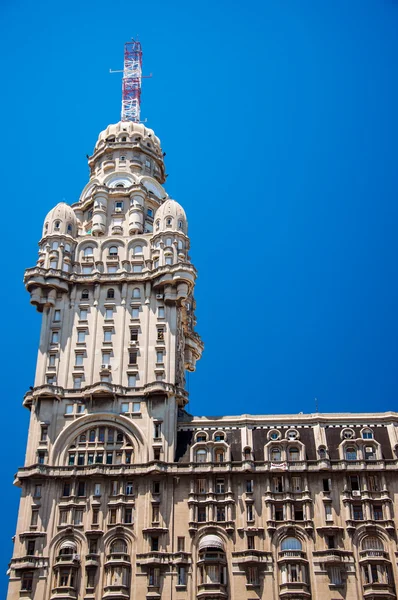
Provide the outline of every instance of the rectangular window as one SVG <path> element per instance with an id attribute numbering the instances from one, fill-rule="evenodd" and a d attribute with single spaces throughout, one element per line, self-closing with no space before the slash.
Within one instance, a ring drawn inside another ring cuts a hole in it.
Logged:
<path id="1" fill-rule="evenodd" d="M 91 274 L 92 272 L 92 266 L 86 266 L 86 265 L 82 267 L 82 274 Z"/>
<path id="2" fill-rule="evenodd" d="M 117 480 L 113 480 L 115 481 L 112 481 L 111 491 L 111 495 L 118 495 L 119 491 L 119 483 Z"/>
<path id="3" fill-rule="evenodd" d="M 295 492 L 300 492 L 302 488 L 301 487 L 301 477 L 297 476 L 293 476 L 291 482 L 292 480 L 292 491 Z"/>
<path id="4" fill-rule="evenodd" d="M 77 407 L 77 413 L 80 414 L 84 413 L 85 411 L 85 406 L 82 404 L 78 404 Z"/>
<path id="5" fill-rule="evenodd" d="M 197 479 L 197 493 L 199 494 L 203 494 L 207 493 L 207 480 L 204 478 L 201 478 Z"/>
<path id="6" fill-rule="evenodd" d="M 33 571 L 23 571 L 21 585 L 21 591 L 24 591 L 31 592 L 33 588 Z"/>
<path id="7" fill-rule="evenodd" d="M 103 462 L 103 453 L 101 452 L 97 452 L 95 459 L 95 463 L 98 464 L 102 464 Z"/>
<path id="8" fill-rule="evenodd" d="M 75 366 L 82 366 L 83 364 L 83 360 L 84 356 L 83 353 L 76 353 L 75 358 Z"/>
<path id="9" fill-rule="evenodd" d="M 69 497 L 71 494 L 71 486 L 70 482 L 65 482 L 64 481 L 63 488 L 62 496 L 67 497 Z"/>
<path id="10" fill-rule="evenodd" d="M 164 318 L 165 316 L 165 308 L 163 306 L 159 306 L 158 309 L 158 318 Z"/>
<path id="11" fill-rule="evenodd" d="M 134 328 L 130 329 L 130 341 L 138 341 L 138 330 L 137 328 Z"/>
<path id="12" fill-rule="evenodd" d="M 298 521 L 302 521 L 304 518 L 303 508 L 302 505 L 296 505 L 298 506 L 294 506 L 294 520 Z"/>
<path id="13" fill-rule="evenodd" d="M 154 448 L 154 460 L 160 460 L 160 448 Z"/>
<path id="14" fill-rule="evenodd" d="M 149 568 L 148 575 L 148 585 L 151 586 L 155 587 L 159 587 L 160 575 L 160 569 L 158 568 Z"/>
<path id="15" fill-rule="evenodd" d="M 325 517 L 327 521 L 329 521 L 333 520 L 332 512 L 332 508 L 331 504 L 327 503 L 326 505 L 325 503 Z"/>
<path id="16" fill-rule="evenodd" d="M 141 410 L 141 403 L 139 402 L 133 402 L 133 413 L 139 413 Z M 135 387 L 134 386 L 130 386 L 133 387 Z M 135 383 L 133 384 L 135 385 Z"/>
<path id="17" fill-rule="evenodd" d="M 217 478 L 216 481 L 216 493 L 219 494 L 224 494 L 225 492 L 225 480 L 222 478 Z"/>
<path id="18" fill-rule="evenodd" d="M 159 363 L 163 363 L 164 357 L 164 355 L 162 351 L 158 351 L 156 355 L 156 362 Z"/>
<path id="19" fill-rule="evenodd" d="M 42 442 L 46 442 L 48 438 L 48 426 L 41 425 L 41 436 L 40 441 Z"/>
<path id="20" fill-rule="evenodd" d="M 130 496 L 133 495 L 133 483 L 131 482 L 127 482 L 125 485 L 125 494 Z"/>
<path id="21" fill-rule="evenodd" d="M 247 574 L 247 580 L 249 585 L 257 585 L 258 581 L 258 571 L 257 567 L 248 567 Z"/>
<path id="22" fill-rule="evenodd" d="M 111 354 L 108 352 L 102 352 L 102 364 L 105 365 L 109 365 L 110 363 Z"/>
<path id="23" fill-rule="evenodd" d="M 283 480 L 281 476 L 274 476 L 272 479 L 272 491 L 275 492 L 283 492 Z"/>
<path id="24" fill-rule="evenodd" d="M 56 363 L 56 355 L 54 354 L 49 354 L 49 362 L 48 366 L 50 367 L 54 367 Z"/>
<path id="25" fill-rule="evenodd" d="M 55 310 L 54 312 L 54 316 L 53 320 L 56 322 L 59 322 L 61 319 L 61 311 L 59 310 Z"/>
<path id="26" fill-rule="evenodd" d="M 81 525 L 83 522 L 83 510 L 81 509 L 75 509 L 74 514 L 74 525 Z"/>
<path id="27" fill-rule="evenodd" d="M 157 340 L 159 341 L 163 341 L 164 339 L 164 328 L 158 328 L 157 331 Z"/>
<path id="28" fill-rule="evenodd" d="M 246 480 L 246 493 L 252 493 L 253 491 L 253 480 L 249 479 L 251 480 Z"/>
<path id="29" fill-rule="evenodd" d="M 45 460 L 45 453 L 43 452 L 38 452 L 38 464 L 44 464 Z"/>
<path id="30" fill-rule="evenodd" d="M 161 437 L 161 423 L 154 423 L 154 439 L 160 439 Z"/>
<path id="31" fill-rule="evenodd" d="M 36 527 L 38 523 L 39 510 L 37 509 L 32 509 L 30 525 L 32 527 Z"/>
<path id="32" fill-rule="evenodd" d="M 87 463 L 88 465 L 92 465 L 94 462 L 94 454 L 92 453 L 88 453 L 87 459 Z"/>
<path id="33" fill-rule="evenodd" d="M 35 540 L 28 540 L 27 543 L 27 555 L 32 556 L 35 554 Z"/>
<path id="34" fill-rule="evenodd" d="M 160 482 L 158 481 L 153 481 L 152 486 L 152 493 L 156 495 L 160 494 Z"/>
<path id="35" fill-rule="evenodd" d="M 131 315 L 132 319 L 139 319 L 139 308 L 137 307 L 133 307 L 132 310 Z"/>
<path id="36" fill-rule="evenodd" d="M 132 519 L 132 508 L 128 507 L 125 507 L 124 512 L 124 523 L 127 524 L 132 524 L 133 520 Z"/>
<path id="37" fill-rule="evenodd" d="M 133 273 L 141 273 L 143 268 L 143 266 L 141 265 L 133 265 Z"/>
<path id="38" fill-rule="evenodd" d="M 101 484 L 99 483 L 95 483 L 94 486 L 94 496 L 100 496 L 101 494 Z"/>
<path id="39" fill-rule="evenodd" d="M 85 453 L 78 453 L 78 463 L 77 461 L 78 466 L 84 466 L 85 462 Z"/>
<path id="40" fill-rule="evenodd" d="M 327 548 L 330 549 L 335 549 L 336 547 L 335 536 L 331 535 L 327 535 L 329 536 L 326 536 Z"/>
<path id="41" fill-rule="evenodd" d="M 159 551 L 159 540 L 158 536 L 151 536 L 151 551 Z"/>
<path id="42" fill-rule="evenodd" d="M 137 377 L 137 376 L 133 374 L 129 374 L 128 377 L 128 387 L 136 387 Z M 138 404 L 140 403 L 134 403 L 133 406 Z M 133 410 L 133 412 L 139 412 L 139 410 L 137 411 Z"/>
<path id="43" fill-rule="evenodd" d="M 110 509 L 109 514 L 109 520 L 110 524 L 114 524 L 116 523 L 117 515 L 117 510 L 115 509 Z"/>
<path id="44" fill-rule="evenodd" d="M 112 330 L 104 330 L 104 343 L 111 343 L 112 341 Z"/>
<path id="45" fill-rule="evenodd" d="M 40 484 L 36 484 L 34 488 L 34 497 L 39 498 L 41 497 L 42 487 L 42 485 Z"/>
<path id="46" fill-rule="evenodd" d="M 379 485 L 378 476 L 376 475 L 371 475 L 369 476 L 368 477 L 368 486 L 370 491 L 379 491 L 380 489 Z"/>
<path id="47" fill-rule="evenodd" d="M 81 389 L 82 381 L 82 377 L 75 377 L 74 376 L 73 381 L 74 386 L 73 384 L 74 389 Z"/>
<path id="48" fill-rule="evenodd" d="M 177 548 L 178 552 L 184 552 L 185 550 L 185 537 L 178 537 L 177 540 Z"/>
<path id="49" fill-rule="evenodd" d="M 327 478 L 323 478 L 322 483 L 323 481 L 323 491 L 330 491 L 330 487 L 329 482 L 330 480 Z"/>
<path id="50" fill-rule="evenodd" d="M 360 490 L 360 486 L 359 477 L 356 475 L 352 476 L 350 476 L 350 486 L 352 491 L 358 491 Z"/>
<path id="51" fill-rule="evenodd" d="M 153 505 L 152 508 L 152 522 L 154 523 L 158 523 L 159 521 L 159 505 Z"/>
<path id="52" fill-rule="evenodd" d="M 247 521 L 253 521 L 254 519 L 253 505 L 252 504 L 248 504 L 246 508 L 247 517 Z"/>
<path id="53" fill-rule="evenodd" d="M 80 343 L 85 343 L 85 341 L 86 331 L 79 330 L 77 336 L 77 342 Z"/>
<path id="54" fill-rule="evenodd" d="M 362 505 L 354 505 L 353 508 L 353 519 L 356 520 L 363 520 L 363 514 Z"/>
<path id="55" fill-rule="evenodd" d="M 186 586 L 186 568 L 183 566 L 179 566 L 178 569 L 178 585 L 181 586 Z"/>
<path id="56" fill-rule="evenodd" d="M 53 331 L 51 337 L 51 342 L 52 344 L 56 344 L 59 343 L 59 337 L 60 339 L 59 331 Z"/>
<path id="57" fill-rule="evenodd" d="M 330 571 L 329 572 L 331 584 L 339 586 L 342 585 L 341 569 L 338 567 L 330 567 Z"/>
<path id="58" fill-rule="evenodd" d="M 137 351 L 130 351 L 129 354 L 129 364 L 132 365 L 138 364 L 137 363 L 137 358 L 138 354 Z"/>
<path id="59" fill-rule="evenodd" d="M 123 210 L 123 201 L 116 201 L 115 204 L 115 209 Z M 117 255 L 117 252 L 112 251 L 112 249 L 110 249 L 109 254 L 112 255 Z M 125 160 L 125 157 L 121 155 L 120 160 Z"/>
<path id="60" fill-rule="evenodd" d="M 225 521 L 225 507 L 217 507 L 216 518 L 217 521 Z"/>
<path id="61" fill-rule="evenodd" d="M 255 549 L 255 539 L 254 535 L 248 535 L 247 538 L 247 547 L 250 551 L 251 550 Z"/>
<path id="62" fill-rule="evenodd" d="M 198 522 L 206 522 L 207 518 L 206 511 L 206 507 L 200 506 L 198 508 Z"/>
<path id="63" fill-rule="evenodd" d="M 113 454 L 112 452 L 108 452 L 106 455 L 106 464 L 108 464 L 108 465 L 113 463 Z"/>
<path id="64" fill-rule="evenodd" d="M 87 319 L 88 314 L 88 310 L 86 309 L 80 309 L 79 314 L 79 320 L 84 321 L 88 320 Z"/>
<path id="65" fill-rule="evenodd" d="M 128 413 L 129 411 L 129 403 L 122 403 L 121 406 L 121 413 Z"/>
<path id="66" fill-rule="evenodd" d="M 79 481 L 78 484 L 77 491 L 77 495 L 78 497 L 82 497 L 85 496 L 86 492 L 86 485 L 84 481 Z"/>
<path id="67" fill-rule="evenodd" d="M 69 453 L 68 460 L 68 464 L 69 466 L 73 466 L 75 463 L 75 453 Z"/>
<path id="68" fill-rule="evenodd" d="M 382 505 L 374 505 L 373 508 L 373 516 L 374 520 L 383 520 L 383 514 Z"/>
<path id="69" fill-rule="evenodd" d="M 108 320 L 112 320 L 114 315 L 114 313 L 113 308 L 106 308 L 105 313 L 105 319 Z"/>
<path id="70" fill-rule="evenodd" d="M 59 521 L 60 525 L 64 525 L 68 523 L 69 511 L 67 510 L 60 510 L 60 512 Z"/>
<path id="71" fill-rule="evenodd" d="M 92 523 L 93 525 L 97 525 L 99 522 L 99 509 L 93 509 L 92 514 Z"/>

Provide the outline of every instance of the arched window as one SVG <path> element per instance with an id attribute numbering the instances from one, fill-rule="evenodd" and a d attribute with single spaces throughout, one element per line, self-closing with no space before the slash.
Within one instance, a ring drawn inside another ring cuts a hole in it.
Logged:
<path id="1" fill-rule="evenodd" d="M 300 541 L 300 540 L 294 537 L 287 537 L 282 541 L 281 546 L 281 550 L 283 551 L 290 550 L 301 551 L 302 549 L 302 545 Z"/>
<path id="2" fill-rule="evenodd" d="M 136 245 L 133 249 L 133 256 L 142 255 L 143 251 L 143 249 L 142 245 Z"/>
<path id="3" fill-rule="evenodd" d="M 362 550 L 377 550 L 382 551 L 384 550 L 384 546 L 382 542 L 379 537 L 373 536 L 368 536 L 363 539 L 361 546 Z"/>
<path id="4" fill-rule="evenodd" d="M 114 187 L 119 188 L 123 188 L 125 187 L 123 183 L 119 183 Z"/>
<path id="5" fill-rule="evenodd" d="M 112 542 L 111 547 L 110 549 L 112 554 L 127 554 L 127 544 L 125 540 L 121 539 L 117 539 Z"/>
<path id="6" fill-rule="evenodd" d="M 345 459 L 348 460 L 357 460 L 357 450 L 355 447 L 351 446 L 347 446 L 345 449 Z"/>
<path id="7" fill-rule="evenodd" d="M 321 459 L 325 459 L 327 456 L 326 449 L 324 447 L 320 447 L 318 451 L 319 453 L 319 458 Z"/>
<path id="8" fill-rule="evenodd" d="M 222 463 L 225 461 L 225 455 L 224 450 L 220 449 L 216 449 L 214 453 L 214 456 L 215 462 Z"/>
<path id="9" fill-rule="evenodd" d="M 107 298 L 109 299 L 113 299 L 115 296 L 115 292 L 113 288 L 109 288 L 107 291 Z"/>
<path id="10" fill-rule="evenodd" d="M 299 461 L 300 457 L 300 453 L 298 448 L 296 447 L 290 447 L 288 451 L 288 457 L 289 461 Z"/>
<path id="11" fill-rule="evenodd" d="M 166 237 L 165 244 L 167 246 L 172 246 L 172 238 L 168 237 L 167 239 Z"/>
<path id="12" fill-rule="evenodd" d="M 172 218 L 167 218 L 166 220 L 166 224 L 169 228 L 172 224 Z"/>
<path id="13" fill-rule="evenodd" d="M 371 429 L 367 428 L 362 431 L 362 438 L 365 439 L 373 439 L 373 433 Z"/>
<path id="14" fill-rule="evenodd" d="M 250 447 L 246 447 L 245 449 L 244 447 L 244 459 L 246 460 L 250 460 L 251 458 L 251 449 Z"/>
<path id="15" fill-rule="evenodd" d="M 123 136 L 121 139 L 122 142 L 126 142 L 127 140 L 126 136 Z"/>
<path id="16" fill-rule="evenodd" d="M 214 436 L 214 440 L 217 441 L 223 441 L 225 440 L 225 436 L 224 433 L 220 432 L 217 432 Z"/>
<path id="17" fill-rule="evenodd" d="M 89 293 L 88 289 L 83 289 L 81 295 L 81 299 L 88 299 L 89 297 Z"/>
<path id="18" fill-rule="evenodd" d="M 48 223 L 49 222 L 45 223 L 45 226 L 44 231 L 46 235 L 48 231 Z"/>
<path id="19" fill-rule="evenodd" d="M 116 464 L 134 464 L 134 450 L 132 440 L 124 432 L 119 429 L 114 427 L 98 426 L 80 433 L 75 439 L 69 449 L 68 456 L 68 465 L 71 466 L 76 464 L 80 466 L 99 464 L 105 464 L 109 465 Z"/>
<path id="20" fill-rule="evenodd" d="M 60 221 L 55 221 L 54 224 L 54 231 L 59 231 L 60 229 Z"/>
<path id="21" fill-rule="evenodd" d="M 79 442 L 82 443 L 86 443 L 87 439 L 86 433 L 82 433 L 79 438 Z"/>
<path id="22" fill-rule="evenodd" d="M 53 250 L 57 250 L 59 246 L 59 242 L 58 241 L 54 241 L 53 243 L 52 241 L 51 249 Z"/>
<path id="23" fill-rule="evenodd" d="M 88 246 L 83 249 L 83 254 L 86 258 L 86 256 L 92 256 L 93 254 L 93 247 L 89 246 Z"/>
<path id="24" fill-rule="evenodd" d="M 69 223 L 68 222 L 67 228 L 67 232 L 70 233 L 72 232 L 72 225 Z"/>
<path id="25" fill-rule="evenodd" d="M 156 230 L 159 230 L 160 226 L 160 220 L 156 220 L 155 226 L 156 224 Z"/>
<path id="26" fill-rule="evenodd" d="M 77 547 L 75 542 L 70 540 L 65 540 L 61 545 L 59 550 L 59 554 L 60 556 L 71 555 L 76 554 L 77 550 Z"/>
<path id="27" fill-rule="evenodd" d="M 183 229 L 183 223 L 180 219 L 178 222 L 178 229 L 181 230 Z"/>
<path id="28" fill-rule="evenodd" d="M 270 454 L 271 461 L 280 461 L 281 459 L 281 452 L 280 448 L 275 447 L 271 449 Z"/>
<path id="29" fill-rule="evenodd" d="M 133 291 L 132 297 L 135 298 L 139 298 L 141 297 L 141 293 L 140 288 L 134 288 Z"/>
<path id="30" fill-rule="evenodd" d="M 196 462 L 201 463 L 203 463 L 207 461 L 207 451 L 204 449 L 198 449 L 196 452 Z"/>
<path id="31" fill-rule="evenodd" d="M 89 442 L 95 442 L 96 432 L 95 430 L 90 430 L 89 435 Z"/>
<path id="32" fill-rule="evenodd" d="M 118 250 L 117 246 L 111 246 L 109 249 L 109 256 L 117 256 L 118 254 Z"/>

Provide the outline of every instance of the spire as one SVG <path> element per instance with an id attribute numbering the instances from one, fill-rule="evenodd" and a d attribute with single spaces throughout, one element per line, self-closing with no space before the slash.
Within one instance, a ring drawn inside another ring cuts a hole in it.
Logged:
<path id="1" fill-rule="evenodd" d="M 124 58 L 124 64 L 122 86 L 122 104 L 121 121 L 125 121 L 140 122 L 140 103 L 141 91 L 142 69 L 142 55 L 141 42 L 134 41 L 125 43 Z"/>

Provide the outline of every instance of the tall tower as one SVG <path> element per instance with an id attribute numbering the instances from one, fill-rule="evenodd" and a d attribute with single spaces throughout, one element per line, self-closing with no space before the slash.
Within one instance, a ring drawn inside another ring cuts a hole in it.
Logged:
<path id="1" fill-rule="evenodd" d="M 156 476 L 175 458 L 178 411 L 188 403 L 184 371 L 193 371 L 204 346 L 194 329 L 195 321 L 193 292 L 196 272 L 189 258 L 188 224 L 183 207 L 168 196 L 164 188 L 165 172 L 161 143 L 152 130 L 131 119 L 109 126 L 100 135 L 89 160 L 90 178 L 76 204 L 60 203 L 45 217 L 37 264 L 25 272 L 25 283 L 32 304 L 43 314 L 34 387 L 24 397 L 24 404 L 31 412 L 25 464 L 18 472 L 16 483 L 22 488 L 14 552 L 10 567 L 9 600 L 24 597 L 46 600 L 130 598 L 132 564 L 131 546 L 142 553 L 149 536 L 167 534 L 148 514 L 147 497 L 150 491 L 155 512 L 159 513 L 160 480 Z M 161 510 L 171 511 L 172 498 L 164 495 Z M 111 558 L 106 553 L 113 535 Z"/>

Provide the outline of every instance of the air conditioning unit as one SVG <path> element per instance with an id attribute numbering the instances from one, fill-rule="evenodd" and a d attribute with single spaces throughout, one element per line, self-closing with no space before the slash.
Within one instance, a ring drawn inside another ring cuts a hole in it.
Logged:
<path id="1" fill-rule="evenodd" d="M 136 346 L 138 343 L 138 341 L 136 340 L 132 340 L 131 342 L 130 340 L 130 345 L 132 346 Z"/>
<path id="2" fill-rule="evenodd" d="M 75 561 L 80 562 L 80 554 L 73 554 L 73 556 L 72 560 Z"/>
<path id="3" fill-rule="evenodd" d="M 366 454 L 367 453 L 372 453 L 373 455 L 374 451 L 374 448 L 372 447 L 365 447 Z"/>
<path id="4" fill-rule="evenodd" d="M 109 370 L 111 369 L 111 365 L 109 364 L 102 364 L 101 367 L 103 369 L 109 369 Z"/>
<path id="5" fill-rule="evenodd" d="M 353 490 L 352 492 L 352 496 L 355 497 L 360 497 L 361 495 L 361 494 L 360 490 Z"/>
<path id="6" fill-rule="evenodd" d="M 115 210 L 115 212 L 119 212 L 118 213 L 122 212 L 122 208 L 118 207 L 116 207 Z"/>
<path id="7" fill-rule="evenodd" d="M 161 294 L 156 294 L 156 299 L 161 300 L 163 299 L 163 295 Z"/>

